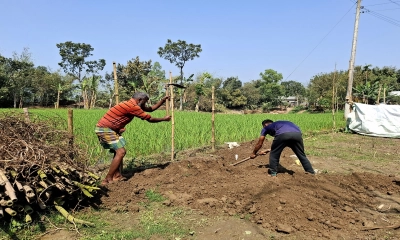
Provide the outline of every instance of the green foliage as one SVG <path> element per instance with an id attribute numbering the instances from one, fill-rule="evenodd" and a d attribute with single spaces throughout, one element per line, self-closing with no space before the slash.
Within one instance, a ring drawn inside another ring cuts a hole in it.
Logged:
<path id="1" fill-rule="evenodd" d="M 67 42 L 56 44 L 57 48 L 59 48 L 59 53 L 61 57 L 61 62 L 58 63 L 60 67 L 64 70 L 64 72 L 73 77 L 73 80 L 77 80 L 79 83 L 78 87 L 81 89 L 81 94 L 80 94 L 83 99 L 84 108 L 87 109 L 94 106 L 97 92 L 97 87 L 98 85 L 95 76 L 98 72 L 103 70 L 107 62 L 103 59 L 95 60 L 88 60 L 89 57 L 93 55 L 92 52 L 94 49 L 90 44 L 80 43 L 74 43 L 68 40 Z M 91 80 L 88 80 L 88 75 L 93 77 Z M 88 87 L 90 84 L 90 88 Z"/>
<path id="2" fill-rule="evenodd" d="M 159 56 L 169 61 L 177 66 L 180 70 L 180 83 L 183 84 L 188 82 L 188 79 L 185 80 L 183 76 L 183 68 L 188 60 L 192 60 L 197 57 L 199 57 L 199 54 L 202 50 L 201 45 L 192 44 L 192 43 L 188 44 L 187 42 L 182 40 L 178 40 L 177 42 L 172 42 L 169 38 L 164 47 L 159 47 L 158 52 Z M 183 110 L 183 94 L 184 90 L 179 90 L 180 96 L 180 110 Z"/>
<path id="3" fill-rule="evenodd" d="M 187 61 L 192 60 L 196 57 L 199 57 L 199 53 L 202 51 L 201 46 L 200 44 L 196 45 L 191 43 L 189 44 L 182 40 L 178 40 L 177 42 L 173 42 L 169 39 L 168 38 L 166 45 L 163 47 L 159 47 L 158 53 L 160 57 L 161 57 L 169 61 L 174 64 L 179 68 L 182 70 L 182 69 Z"/>
<path id="4" fill-rule="evenodd" d="M 301 83 L 294 81 L 288 81 L 284 82 L 281 82 L 281 84 L 283 88 L 284 96 L 288 97 L 291 96 L 300 96 L 305 95 L 306 91 L 305 92 L 305 88 Z"/>
<path id="5" fill-rule="evenodd" d="M 273 107 L 280 105 L 280 101 L 281 97 L 284 93 L 282 87 L 279 83 L 283 78 L 281 73 L 276 72 L 276 71 L 271 69 L 267 69 L 263 72 L 265 73 L 260 73 L 260 92 L 262 97 L 262 101 L 271 103 Z"/>

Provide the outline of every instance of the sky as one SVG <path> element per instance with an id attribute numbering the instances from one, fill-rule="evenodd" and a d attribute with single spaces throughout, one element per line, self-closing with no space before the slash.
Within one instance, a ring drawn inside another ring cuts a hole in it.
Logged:
<path id="1" fill-rule="evenodd" d="M 44 0 L 0 0 L 0 54 L 10 58 L 13 52 L 21 53 L 24 47 L 29 48 L 36 66 L 45 66 L 55 70 L 59 69 L 58 62 L 62 61 L 56 44 L 68 41 L 90 44 L 94 48 L 93 55 L 90 60 L 105 59 L 107 64 L 103 72 L 112 72 L 112 61 L 123 64 L 137 56 L 143 61 L 159 62 L 168 75 L 169 70 L 173 76 L 179 75 L 179 69 L 168 61 L 161 58 L 157 53 L 159 47 L 164 47 L 168 38 L 173 41 L 184 40 L 189 43 L 201 44 L 202 50 L 200 57 L 187 62 L 184 68 L 184 73 L 186 77 L 193 73 L 198 74 L 206 71 L 219 78 L 238 77 L 243 83 L 260 78 L 260 73 L 267 69 L 273 69 L 283 75 L 283 81 L 295 80 L 307 85 L 312 77 L 320 73 L 331 72 L 335 70 L 348 70 L 353 37 L 356 7 L 356 0 L 235 0 L 228 1 L 218 0 L 124 0 L 109 1 L 97 0 L 70 0 L 66 1 Z M 355 65 L 371 64 L 378 67 L 389 66 L 400 68 L 400 0 L 362 0 L 363 12 L 360 17 Z"/>

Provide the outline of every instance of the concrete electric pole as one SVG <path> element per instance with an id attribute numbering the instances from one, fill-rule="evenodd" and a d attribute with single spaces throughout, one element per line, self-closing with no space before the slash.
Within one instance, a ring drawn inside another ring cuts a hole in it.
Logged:
<path id="1" fill-rule="evenodd" d="M 345 118 L 348 122 L 349 113 L 351 112 L 352 94 L 353 83 L 354 69 L 354 65 L 356 53 L 357 38 L 358 32 L 358 27 L 360 14 L 361 4 L 361 0 L 357 0 L 356 18 L 355 21 L 354 29 L 352 46 L 351 55 L 349 66 L 349 71 L 347 91 L 346 97 L 345 110 Z"/>

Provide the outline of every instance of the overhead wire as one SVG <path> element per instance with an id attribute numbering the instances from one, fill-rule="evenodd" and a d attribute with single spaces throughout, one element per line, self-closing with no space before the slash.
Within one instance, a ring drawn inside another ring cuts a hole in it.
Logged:
<path id="1" fill-rule="evenodd" d="M 354 7 L 356 4 L 355 2 L 352 6 L 340 19 L 330 30 L 319 42 L 309 53 L 296 67 L 286 78 L 285 81 L 297 70 L 300 66 L 313 52 L 325 39 L 335 28 L 344 18 Z"/>
<path id="2" fill-rule="evenodd" d="M 400 27 L 400 21 L 393 18 L 387 16 L 380 13 L 378 13 L 369 9 L 365 8 L 363 8 L 362 12 L 365 13 L 367 13 L 373 16 L 389 23 L 394 25 L 398 27 Z"/>
<path id="3" fill-rule="evenodd" d="M 389 2 L 375 4 L 363 5 L 366 6 L 371 6 L 384 5 L 393 3 L 397 4 L 399 2 L 400 2 L 400 1 L 391 1 L 389 0 L 391 2 L 387 3 Z"/>
<path id="4" fill-rule="evenodd" d="M 390 2 L 396 5 L 400 6 L 400 5 L 397 1 L 389 0 Z"/>

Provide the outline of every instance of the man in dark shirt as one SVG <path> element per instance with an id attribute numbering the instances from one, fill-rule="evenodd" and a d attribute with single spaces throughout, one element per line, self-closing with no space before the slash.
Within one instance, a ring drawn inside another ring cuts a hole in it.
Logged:
<path id="1" fill-rule="evenodd" d="M 278 166 L 281 153 L 285 147 L 290 147 L 296 155 L 300 161 L 305 171 L 312 174 L 316 174 L 315 173 L 310 162 L 307 158 L 304 151 L 304 146 L 301 131 L 298 126 L 293 123 L 289 121 L 278 121 L 274 122 L 268 119 L 262 122 L 263 129 L 262 130 L 258 142 L 254 148 L 253 153 L 249 158 L 255 158 L 263 143 L 267 134 L 274 137 L 271 147 L 269 162 L 270 176 L 276 176 L 278 171 Z"/>

